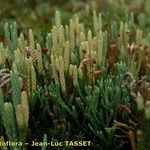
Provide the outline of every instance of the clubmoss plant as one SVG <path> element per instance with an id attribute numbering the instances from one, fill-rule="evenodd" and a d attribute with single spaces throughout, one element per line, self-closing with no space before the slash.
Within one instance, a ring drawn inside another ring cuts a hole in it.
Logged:
<path id="1" fill-rule="evenodd" d="M 17 49 L 17 24 L 15 21 L 14 23 L 9 25 L 7 22 L 4 26 L 5 36 L 7 43 L 8 46 L 11 51 L 13 51 Z"/>

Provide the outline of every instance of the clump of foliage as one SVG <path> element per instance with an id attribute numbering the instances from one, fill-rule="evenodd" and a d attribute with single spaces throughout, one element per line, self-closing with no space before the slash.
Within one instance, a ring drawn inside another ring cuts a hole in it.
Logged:
<path id="1" fill-rule="evenodd" d="M 61 15 L 60 11 L 56 11 L 54 19 L 49 28 L 49 32 L 41 37 L 41 34 L 36 39 L 35 32 L 29 28 L 28 33 L 17 30 L 17 22 L 4 24 L 4 32 L 5 38 L 0 45 L 0 131 L 1 141 L 19 141 L 23 143 L 35 140 L 40 141 L 67 141 L 84 140 L 91 141 L 91 148 L 99 149 L 119 149 L 126 148 L 136 150 L 148 150 L 150 146 L 148 139 L 150 133 L 149 129 L 150 119 L 150 97 L 149 93 L 150 89 L 149 73 L 150 69 L 150 35 L 148 26 L 150 22 L 145 18 L 149 16 L 148 0 L 144 2 L 138 3 L 137 0 L 133 8 L 133 3 L 121 1 L 117 4 L 112 1 L 102 4 L 103 12 L 98 13 L 94 10 L 98 10 L 95 4 L 102 3 L 94 1 L 90 7 L 91 2 L 87 2 L 85 8 L 80 10 L 78 14 L 72 15 L 72 18 L 65 21 L 63 17 L 64 13 Z M 48 12 L 39 12 L 47 6 L 41 4 L 36 9 L 40 18 Z M 10 149 L 19 150 L 30 148 L 24 144 L 20 147 L 10 147 Z M 77 147 L 63 147 L 65 149 L 74 149 Z M 2 147 L 2 149 L 9 149 L 9 147 Z M 47 147 L 39 147 L 44 150 Z M 143 9 L 139 6 L 143 4 Z M 50 147 L 52 150 L 56 147 Z M 62 149 L 62 147 L 57 147 L 58 149 Z M 77 4 L 73 0 L 72 3 Z M 141 13 L 137 13 L 139 9 Z"/>

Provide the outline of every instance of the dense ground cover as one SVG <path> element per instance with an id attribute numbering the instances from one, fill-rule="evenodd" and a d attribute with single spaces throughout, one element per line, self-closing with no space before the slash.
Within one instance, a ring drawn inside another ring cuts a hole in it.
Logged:
<path id="1" fill-rule="evenodd" d="M 104 1 L 100 0 L 88 1 L 65 1 L 61 0 L 57 1 L 27 1 L 23 0 L 17 1 L 6 1 L 0 0 L 0 7 L 0 74 L 0 149 L 24 150 L 27 149 L 86 149 L 131 149 L 148 150 L 150 147 L 149 139 L 150 133 L 149 129 L 150 121 L 150 46 L 150 18 L 149 14 L 150 8 L 149 0 L 118 1 L 118 3 L 112 0 Z M 85 146 L 77 147 L 77 142 L 72 143 L 66 145 L 65 141 L 90 141 L 90 146 Z M 36 142 L 50 143 L 50 145 L 42 145 L 31 147 L 32 141 Z M 12 142 L 20 142 L 20 146 L 12 146 Z M 62 146 L 51 146 L 59 142 L 64 142 Z"/>

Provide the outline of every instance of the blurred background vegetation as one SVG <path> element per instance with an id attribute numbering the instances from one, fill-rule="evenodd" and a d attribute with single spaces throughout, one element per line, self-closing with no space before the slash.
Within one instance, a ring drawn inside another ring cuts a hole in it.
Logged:
<path id="1" fill-rule="evenodd" d="M 45 37 L 47 32 L 51 30 L 52 25 L 54 22 L 54 14 L 55 10 L 60 10 L 62 19 L 62 24 L 68 24 L 70 19 L 73 14 L 78 14 L 80 20 L 85 22 L 86 27 L 91 26 L 92 20 L 92 12 L 94 9 L 98 13 L 103 13 L 103 20 L 108 19 L 105 23 L 109 29 L 113 20 L 117 20 L 118 22 L 123 21 L 127 21 L 127 14 L 131 11 L 134 13 L 135 21 L 137 25 L 138 25 L 147 32 L 149 31 L 150 20 L 149 13 L 149 0 L 118 0 L 120 1 L 112 0 L 0 0 L 0 36 L 2 41 L 3 35 L 3 27 L 6 22 L 12 22 L 16 21 L 18 25 L 18 33 L 23 32 L 26 36 L 29 28 L 32 28 L 35 33 L 35 37 L 40 43 L 44 40 L 46 40 L 42 38 Z"/>

